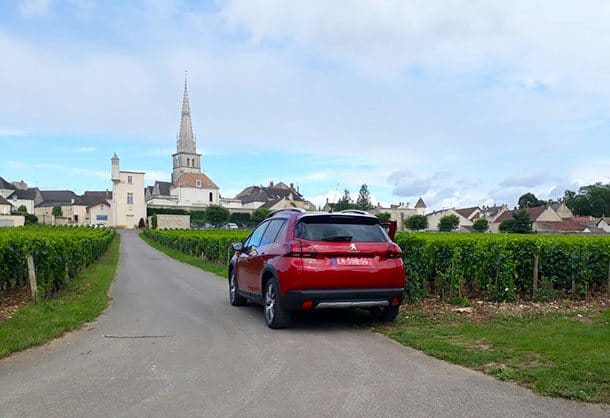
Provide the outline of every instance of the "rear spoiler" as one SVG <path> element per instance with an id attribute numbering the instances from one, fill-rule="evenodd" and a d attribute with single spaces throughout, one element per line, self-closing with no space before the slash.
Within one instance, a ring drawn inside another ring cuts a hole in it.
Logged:
<path id="1" fill-rule="evenodd" d="M 388 221 L 386 222 L 381 222 L 380 225 L 385 228 L 388 234 L 388 235 L 393 242 L 394 242 L 397 229 L 397 221 Z"/>

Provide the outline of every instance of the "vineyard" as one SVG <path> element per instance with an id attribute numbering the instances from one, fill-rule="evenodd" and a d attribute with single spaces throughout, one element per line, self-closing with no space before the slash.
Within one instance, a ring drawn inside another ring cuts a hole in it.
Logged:
<path id="1" fill-rule="evenodd" d="M 34 226 L 30 227 L 0 229 L 0 295 L 8 289 L 28 285 L 28 270 L 27 259 L 29 255 L 33 256 L 39 295 L 44 296 L 60 289 L 83 268 L 88 266 L 99 257 L 105 253 L 117 233 L 112 229 L 97 229 L 82 227 L 49 227 Z"/>
<path id="2" fill-rule="evenodd" d="M 404 251 L 404 260 L 408 275 L 407 292 L 410 300 L 417 300 L 430 295 L 437 295 L 445 300 L 462 300 L 469 297 L 483 298 L 498 301 L 510 301 L 529 298 L 552 299 L 562 296 L 585 297 L 596 291 L 606 289 L 610 282 L 610 237 L 598 236 L 554 236 L 505 234 L 407 233 L 397 234 L 396 241 Z M 175 230 L 146 230 L 145 236 L 167 247 L 220 264 L 226 264 L 231 254 L 231 243 L 245 239 L 249 231 L 214 230 L 209 231 Z"/>

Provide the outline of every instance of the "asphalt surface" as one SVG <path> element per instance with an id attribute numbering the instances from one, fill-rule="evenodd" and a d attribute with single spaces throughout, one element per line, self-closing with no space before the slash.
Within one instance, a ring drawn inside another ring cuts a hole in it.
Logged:
<path id="1" fill-rule="evenodd" d="M 299 317 L 291 330 L 272 331 L 264 325 L 262 308 L 255 306 L 233 307 L 228 304 L 227 281 L 188 265 L 180 263 L 149 247 L 133 231 L 122 232 L 121 262 L 110 308 L 95 322 L 47 345 L 19 353 L 0 361 L 0 416 L 317 416 L 435 416 L 500 416 L 579 417 L 610 416 L 610 411 L 599 406 L 541 397 L 510 383 L 502 382 L 474 371 L 440 361 L 366 330 L 354 323 L 354 315 L 330 312 Z"/>

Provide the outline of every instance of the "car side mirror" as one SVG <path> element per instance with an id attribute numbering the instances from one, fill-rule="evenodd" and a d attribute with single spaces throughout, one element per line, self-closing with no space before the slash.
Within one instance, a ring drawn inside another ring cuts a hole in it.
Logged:
<path id="1" fill-rule="evenodd" d="M 243 243 L 241 242 L 236 242 L 232 244 L 232 248 L 237 252 L 242 252 L 243 250 Z"/>

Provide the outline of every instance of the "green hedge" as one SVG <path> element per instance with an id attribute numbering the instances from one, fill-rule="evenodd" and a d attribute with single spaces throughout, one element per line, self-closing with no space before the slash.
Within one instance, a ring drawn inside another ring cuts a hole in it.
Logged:
<path id="1" fill-rule="evenodd" d="M 569 295 L 583 297 L 589 295 L 592 291 L 606 289 L 610 272 L 610 236 L 561 236 L 494 234 L 422 233 L 398 233 L 396 240 L 403 250 L 408 276 L 407 292 L 412 299 L 419 299 L 430 294 L 436 294 L 446 299 L 474 296 L 499 301 L 507 301 L 531 297 L 552 299 L 558 296 Z M 534 290 L 534 258 L 538 257 L 538 286 Z"/>
<path id="2" fill-rule="evenodd" d="M 113 229 L 81 227 L 59 227 L 28 226 L 19 228 L 0 228 L 0 295 L 3 290 L 28 284 L 27 255 L 33 255 L 39 294 L 44 296 L 63 287 L 67 279 L 75 277 L 81 268 L 88 266 L 105 252 L 114 238 L 116 233 Z"/>
<path id="3" fill-rule="evenodd" d="M 470 297 L 484 298 L 499 301 L 508 301 L 531 297 L 552 299 L 564 295 L 583 297 L 607 287 L 610 264 L 610 236 L 555 236 L 498 234 L 420 233 L 398 233 L 396 239 L 404 253 L 404 260 L 407 271 L 407 294 L 412 301 L 431 295 L 436 295 L 448 301 Z M 218 263 L 226 263 L 231 252 L 230 243 L 245 239 L 249 231 L 241 230 L 180 230 L 156 231 L 146 230 L 145 235 L 165 246 Z M 537 290 L 533 289 L 534 256 L 538 256 L 539 268 Z"/>
<path id="4" fill-rule="evenodd" d="M 231 243 L 238 241 L 243 241 L 251 231 L 249 230 L 148 230 L 143 231 L 143 235 L 167 247 L 220 264 L 227 264 L 230 257 Z"/>

